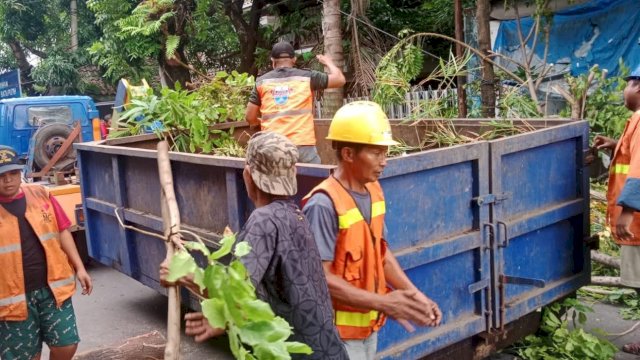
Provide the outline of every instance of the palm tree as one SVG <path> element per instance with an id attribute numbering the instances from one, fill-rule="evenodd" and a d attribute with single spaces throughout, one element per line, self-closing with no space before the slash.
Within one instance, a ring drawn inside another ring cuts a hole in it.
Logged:
<path id="1" fill-rule="evenodd" d="M 323 0 L 323 15 L 322 26 L 324 41 L 324 53 L 333 60 L 337 67 L 344 69 L 344 57 L 342 41 L 340 5 L 340 0 Z M 324 91 L 323 112 L 322 117 L 330 117 L 343 105 L 344 91 L 342 87 L 338 89 L 328 89 Z"/>

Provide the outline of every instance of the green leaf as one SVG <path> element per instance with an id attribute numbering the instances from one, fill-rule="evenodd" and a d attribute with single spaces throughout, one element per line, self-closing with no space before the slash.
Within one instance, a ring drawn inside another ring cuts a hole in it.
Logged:
<path id="1" fill-rule="evenodd" d="M 234 272 L 229 274 L 237 280 L 242 280 L 240 281 L 246 280 L 248 276 L 246 268 L 239 260 L 233 260 L 229 266 L 229 268 L 233 270 L 233 271 Z"/>
<path id="2" fill-rule="evenodd" d="M 251 247 L 248 242 L 244 241 L 243 241 L 239 243 L 235 246 L 235 248 L 234 255 L 238 258 L 240 258 L 250 253 L 251 249 Z"/>
<path id="3" fill-rule="evenodd" d="M 184 242 L 183 245 L 186 249 L 194 251 L 198 251 L 208 257 L 210 253 L 209 249 L 204 244 L 199 242 L 190 241 L 188 242 Z"/>
<path id="4" fill-rule="evenodd" d="M 257 358 L 263 360 L 281 360 L 292 359 L 288 351 L 286 346 L 283 342 L 269 343 L 263 342 L 265 343 L 260 343 L 253 346 L 253 350 Z"/>
<path id="5" fill-rule="evenodd" d="M 581 312 L 580 314 L 579 312 L 579 318 L 578 320 L 580 324 L 582 324 L 586 323 L 587 319 L 587 318 L 586 314 Z"/>
<path id="6" fill-rule="evenodd" d="M 165 46 L 165 55 L 167 59 L 170 59 L 174 57 L 175 53 L 178 48 L 180 44 L 180 40 L 181 40 L 180 36 L 174 35 L 168 35 L 166 39 Z"/>
<path id="7" fill-rule="evenodd" d="M 312 349 L 307 345 L 299 342 L 288 342 L 287 341 L 286 346 L 288 352 L 294 354 L 302 354 L 309 355 L 313 353 Z"/>
<path id="8" fill-rule="evenodd" d="M 191 255 L 186 251 L 181 250 L 174 254 L 170 262 L 169 267 L 169 274 L 167 278 L 168 281 L 173 282 L 185 276 L 193 273 L 197 269 L 197 265 L 195 261 Z"/>
<path id="9" fill-rule="evenodd" d="M 226 328 L 227 320 L 225 313 L 225 302 L 219 299 L 210 299 L 202 301 L 202 310 L 203 314 L 207 319 L 210 325 L 215 328 Z"/>
<path id="10" fill-rule="evenodd" d="M 255 299 L 247 302 L 244 304 L 244 308 L 247 317 L 253 321 L 270 321 L 274 319 L 275 315 L 271 308 L 269 304 L 259 299 Z"/>
<path id="11" fill-rule="evenodd" d="M 277 317 L 272 321 L 258 321 L 250 322 L 239 328 L 239 333 L 243 342 L 251 346 L 255 346 L 265 342 L 277 342 L 286 340 L 291 334 L 291 330 L 287 322 L 281 318 Z"/>
<path id="12" fill-rule="evenodd" d="M 231 234 L 233 235 L 223 237 L 220 242 L 220 248 L 216 251 L 212 253 L 209 257 L 210 260 L 217 260 L 229 254 L 235 241 L 235 234 Z"/>
<path id="13" fill-rule="evenodd" d="M 200 292 L 204 292 L 206 288 L 205 279 L 205 274 L 204 270 L 198 267 L 194 272 L 194 276 L 193 280 L 196 285 L 198 285 Z"/>

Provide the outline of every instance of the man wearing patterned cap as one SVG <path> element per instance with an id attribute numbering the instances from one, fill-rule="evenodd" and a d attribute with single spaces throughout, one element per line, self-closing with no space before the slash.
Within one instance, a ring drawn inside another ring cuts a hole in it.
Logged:
<path id="1" fill-rule="evenodd" d="M 312 348 L 314 354 L 303 357 L 307 359 L 332 359 L 347 360 L 348 356 L 334 325 L 330 297 L 319 254 L 308 223 L 301 211 L 290 197 L 297 193 L 296 170 L 295 165 L 298 160 L 298 151 L 296 146 L 284 136 L 273 132 L 257 132 L 248 143 L 246 164 L 243 173 L 244 182 L 249 196 L 256 208 L 237 237 L 238 241 L 247 241 L 251 246 L 251 253 L 240 259 L 248 270 L 259 298 L 269 303 L 275 314 L 285 319 L 293 328 L 293 335 L 289 340 L 305 343 Z M 186 334 L 195 336 L 197 342 L 222 334 L 225 330 L 212 328 L 201 313 L 186 314 Z M 165 278 L 167 271 L 165 263 L 165 269 L 161 269 L 161 279 Z"/>
<path id="2" fill-rule="evenodd" d="M 296 58 L 292 45 L 286 42 L 279 42 L 272 47 L 271 58 L 273 70 L 256 79 L 256 85 L 249 99 L 247 106 L 245 118 L 250 125 L 260 125 L 262 130 L 274 131 L 287 137 L 299 148 L 299 161 L 306 163 L 320 163 L 320 158 L 317 153 L 314 127 L 313 108 L 313 91 L 341 87 L 345 85 L 345 77 L 341 71 L 330 58 L 324 55 L 317 55 L 318 61 L 328 69 L 329 73 L 299 69 L 295 68 Z"/>

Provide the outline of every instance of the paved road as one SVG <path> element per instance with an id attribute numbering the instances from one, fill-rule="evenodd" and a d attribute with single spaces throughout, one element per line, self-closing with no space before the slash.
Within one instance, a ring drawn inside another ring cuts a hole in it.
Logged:
<path id="1" fill-rule="evenodd" d="M 166 327 L 167 297 L 112 269 L 93 263 L 87 268 L 94 281 L 94 292 L 89 296 L 82 296 L 79 291 L 73 298 L 73 303 L 78 321 L 78 326 L 81 339 L 78 354 L 110 345 L 123 343 L 126 339 L 158 330 L 166 337 Z M 233 359 L 226 345 L 227 337 L 204 344 L 197 344 L 183 334 L 181 352 L 185 360 L 220 360 Z M 47 359 L 48 355 L 45 349 L 43 359 Z"/>
<path id="2" fill-rule="evenodd" d="M 73 299 L 81 338 L 79 353 L 121 343 L 130 338 L 157 330 L 166 336 L 166 317 L 167 301 L 165 296 L 131 279 L 112 269 L 93 263 L 87 268 L 94 279 L 94 293 L 90 296 L 83 296 L 78 293 Z M 226 344 L 228 338 L 224 337 L 205 344 L 196 344 L 189 338 L 183 336 L 181 352 L 185 360 L 202 360 L 232 359 Z M 620 333 L 632 327 L 637 322 L 623 320 L 618 316 L 618 307 L 596 303 L 593 307 L 597 313 L 590 314 L 586 329 L 597 327 L 609 333 Z M 624 336 L 610 339 L 619 347 L 631 341 L 640 341 L 640 325 L 635 331 Z M 640 359 L 640 357 L 619 353 L 615 359 L 620 360 Z M 493 359 L 513 359 L 513 356 L 493 356 Z M 48 355 L 45 349 L 43 358 L 47 359 Z"/>

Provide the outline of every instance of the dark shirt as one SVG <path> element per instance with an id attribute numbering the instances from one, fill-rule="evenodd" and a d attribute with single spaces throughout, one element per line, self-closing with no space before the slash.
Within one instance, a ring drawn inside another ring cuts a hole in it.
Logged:
<path id="1" fill-rule="evenodd" d="M 256 85 L 252 91 L 249 98 L 249 102 L 259 106 L 262 104 L 256 87 L 259 86 L 262 80 L 278 78 L 295 77 L 310 77 L 310 85 L 311 91 L 327 89 L 328 83 L 328 76 L 326 73 L 317 71 L 294 68 L 277 68 L 257 78 Z"/>
<path id="2" fill-rule="evenodd" d="M 47 264 L 44 249 L 39 239 L 25 217 L 27 205 L 24 193 L 21 193 L 12 199 L 0 198 L 0 205 L 8 212 L 17 218 L 21 240 L 21 249 L 23 265 L 23 270 L 25 286 L 25 292 L 36 290 L 47 286 Z M 54 212 L 60 231 L 67 229 L 70 225 L 70 221 L 54 197 L 50 195 L 50 200 L 54 208 Z"/>
<path id="3" fill-rule="evenodd" d="M 252 213 L 245 226 L 238 236 L 238 241 L 248 241 L 252 248 L 251 253 L 242 258 L 260 298 L 270 304 L 274 312 L 285 319 L 293 327 L 293 334 L 289 340 L 302 342 L 310 346 L 314 352 L 311 356 L 291 356 L 295 359 L 349 359 L 346 351 L 334 325 L 332 308 L 328 289 L 319 254 L 307 221 L 298 207 L 291 200 L 279 200 L 257 209 Z"/>
<path id="4" fill-rule="evenodd" d="M 25 287 L 26 292 L 32 291 L 47 286 L 47 269 L 44 249 L 39 239 L 25 217 L 26 207 L 26 197 L 21 197 L 9 203 L 3 203 L 2 206 L 10 213 L 17 218 L 18 222 L 21 240 L 21 247 Z"/>

